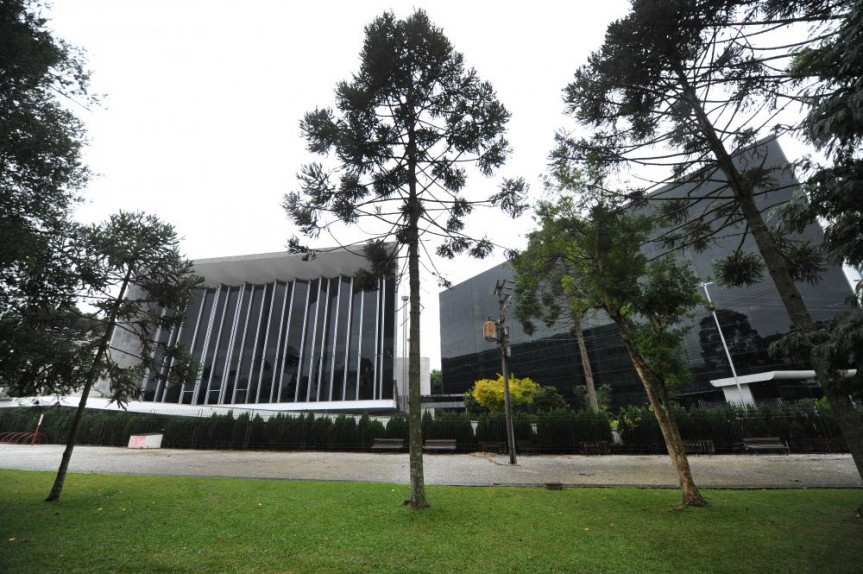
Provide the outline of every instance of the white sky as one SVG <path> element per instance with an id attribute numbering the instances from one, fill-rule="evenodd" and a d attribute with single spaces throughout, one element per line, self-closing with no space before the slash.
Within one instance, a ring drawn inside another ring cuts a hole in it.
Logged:
<path id="1" fill-rule="evenodd" d="M 433 1 L 424 6 L 412 2 L 390 1 L 174 1 L 56 0 L 48 15 L 58 36 L 86 50 L 94 93 L 106 94 L 101 107 L 88 111 L 77 108 L 90 133 L 86 161 L 96 175 L 76 216 L 84 222 L 99 222 L 118 210 L 140 210 L 156 214 L 179 229 L 186 255 L 198 258 L 280 251 L 295 230 L 280 206 L 283 194 L 295 189 L 299 165 L 310 160 L 297 125 L 306 111 L 333 105 L 333 88 L 357 69 L 366 24 L 388 9 L 405 18 L 416 8 L 424 8 L 470 65 L 496 88 L 500 100 L 512 113 L 508 135 L 515 153 L 494 179 L 472 178 L 467 185 L 480 198 L 495 189 L 500 176 L 525 176 L 536 198 L 555 130 L 572 123 L 564 117 L 560 92 L 592 50 L 600 46 L 607 23 L 625 13 L 626 1 L 580 2 Z M 476 236 L 487 234 L 506 247 L 520 247 L 531 224 L 529 216 L 514 224 L 487 211 L 473 216 L 465 229 Z M 429 276 L 423 285 L 422 354 L 430 357 L 433 369 L 440 366 L 438 286 Z M 465 257 L 438 266 L 456 284 L 502 261 L 500 251 L 492 260 L 478 261 Z"/>

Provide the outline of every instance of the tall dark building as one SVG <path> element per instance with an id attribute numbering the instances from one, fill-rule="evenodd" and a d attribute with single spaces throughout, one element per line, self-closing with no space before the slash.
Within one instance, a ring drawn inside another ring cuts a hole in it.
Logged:
<path id="1" fill-rule="evenodd" d="M 794 363 L 787 358 L 769 356 L 768 345 L 791 330 L 791 321 L 771 280 L 768 276 L 763 282 L 750 287 L 722 288 L 715 284 L 709 285 L 710 294 L 738 376 L 793 370 L 797 374 L 787 379 L 777 376 L 748 387 L 755 401 L 780 399 L 791 400 L 820 395 L 820 389 L 806 381 L 805 371 L 811 366 Z M 501 370 L 499 352 L 494 344 L 483 341 L 481 329 L 483 320 L 497 317 L 497 299 L 493 292 L 497 279 L 513 279 L 514 271 L 506 262 L 440 293 L 440 316 L 443 387 L 445 393 L 460 393 L 470 389 L 476 380 L 495 376 Z M 533 336 L 527 336 L 514 318 L 509 320 L 511 331 L 511 371 L 518 377 L 528 376 L 544 386 L 555 386 L 570 402 L 574 397 L 574 387 L 585 382 L 575 338 L 566 322 L 547 328 L 540 321 Z M 713 316 L 701 306 L 695 310 L 685 342 L 685 350 L 692 374 L 692 382 L 677 386 L 675 391 L 684 403 L 723 402 L 722 379 L 733 377 Z M 583 330 L 596 385 L 609 384 L 612 388 L 614 409 L 626 404 L 646 404 L 646 397 L 615 326 L 601 317 L 593 316 L 584 321 Z M 817 285 L 802 283 L 798 286 L 815 321 L 825 321 L 846 309 L 852 291 L 841 268 L 832 264 L 826 269 Z M 772 139 L 742 157 L 741 164 L 773 168 L 773 190 L 758 195 L 757 202 L 764 213 L 790 200 L 798 185 L 792 174 L 781 167 L 788 163 L 777 143 Z M 687 252 L 676 255 L 691 262 L 696 273 L 705 281 L 710 281 L 712 261 L 730 254 L 740 241 L 743 227 L 727 229 L 716 244 L 701 253 Z M 665 197 L 684 197 L 693 190 L 692 186 L 668 187 L 660 191 Z M 801 237 L 820 244 L 822 236 L 820 228 L 813 224 L 806 228 Z M 711 207 L 707 200 L 691 207 L 690 214 L 702 213 Z M 758 252 L 751 235 L 745 238 L 745 249 Z M 711 173 L 712 186 L 722 186 L 721 176 Z M 647 249 L 656 254 L 659 247 L 655 244 Z"/>

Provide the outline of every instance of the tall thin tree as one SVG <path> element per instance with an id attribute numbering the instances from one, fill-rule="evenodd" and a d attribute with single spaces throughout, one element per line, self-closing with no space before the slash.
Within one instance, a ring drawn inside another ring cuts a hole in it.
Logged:
<path id="1" fill-rule="evenodd" d="M 406 249 L 410 295 L 409 358 L 409 413 L 411 508 L 420 509 L 428 506 L 424 488 L 420 402 L 420 260 L 428 242 L 437 243 L 437 255 L 450 258 L 463 251 L 481 259 L 490 253 L 494 245 L 487 238 L 475 239 L 464 232 L 464 219 L 477 205 L 497 205 L 514 216 L 522 212 L 523 180 L 506 180 L 498 192 L 482 200 L 470 200 L 464 193 L 469 165 L 487 176 L 504 163 L 510 149 L 503 135 L 509 116 L 489 83 L 481 81 L 474 70 L 465 68 L 464 59 L 422 10 L 402 20 L 387 12 L 366 27 L 359 71 L 349 80 L 336 85 L 336 113 L 327 107 L 307 114 L 300 125 L 312 153 L 334 156 L 337 177 L 320 163 L 306 164 L 299 175 L 300 191 L 286 195 L 284 206 L 304 235 L 314 237 L 338 223 L 351 224 L 373 220 L 380 224 L 370 230 L 375 239 L 391 238 Z M 293 239 L 290 246 L 300 250 L 299 240 Z"/>
<path id="2" fill-rule="evenodd" d="M 80 351 L 88 358 L 86 368 L 80 374 L 81 398 L 70 428 L 57 476 L 46 501 L 55 501 L 60 497 L 82 418 L 90 392 L 96 382 L 103 378 L 108 382 L 108 395 L 120 405 L 140 395 L 140 383 L 148 369 L 169 376 L 178 383 L 193 382 L 198 370 L 186 350 L 155 341 L 154 336 L 157 328 L 169 329 L 182 324 L 186 303 L 201 280 L 192 273 L 192 263 L 180 255 L 178 238 L 173 227 L 153 216 L 140 213 L 119 212 L 102 225 L 93 225 L 80 229 L 80 241 L 84 257 L 79 263 L 78 272 L 87 290 L 88 301 L 98 309 L 98 318 L 102 324 L 101 335 Z M 138 344 L 129 348 L 115 348 L 112 355 L 112 340 L 117 331 L 129 333 Z M 170 373 L 164 372 L 155 362 L 169 355 L 173 361 Z"/>
<path id="3" fill-rule="evenodd" d="M 759 138 L 785 130 L 783 111 L 800 101 L 796 93 L 785 90 L 793 78 L 783 67 L 790 61 L 794 43 L 773 44 L 763 38 L 787 23 L 752 20 L 754 3 L 719 0 L 634 0 L 630 14 L 609 26 L 603 46 L 579 69 L 564 94 L 568 109 L 582 124 L 596 130 L 588 137 L 559 136 L 555 160 L 589 166 L 608 173 L 627 166 L 641 170 L 637 176 L 647 182 L 632 198 L 659 203 L 660 212 L 679 221 L 660 238 L 668 248 L 705 248 L 723 230 L 739 224 L 743 228 L 738 249 L 714 267 L 719 280 L 730 285 L 758 281 L 766 269 L 797 332 L 813 332 L 817 327 L 796 283 L 803 280 L 816 281 L 823 268 L 817 248 L 767 225 L 758 197 L 776 191 L 777 171 L 741 159 L 758 147 Z M 860 472 L 863 476 L 863 425 L 854 423 L 858 418 L 848 394 L 835 384 L 835 371 L 815 355 L 809 357 Z M 669 184 L 691 184 L 688 197 L 667 197 L 660 190 Z M 743 238 L 753 236 L 758 253 L 743 252 Z M 700 213 L 694 214 L 689 210 L 700 201 Z"/>
<path id="4" fill-rule="evenodd" d="M 543 258 L 555 262 L 552 266 L 530 268 L 529 273 L 538 275 L 540 281 L 552 279 L 561 289 L 554 295 L 568 305 L 602 312 L 617 326 L 637 376 L 644 389 L 663 436 L 669 456 L 678 475 L 684 506 L 703 506 L 707 504 L 694 482 L 683 443 L 675 419 L 668 386 L 688 376 L 687 363 L 682 358 L 684 329 L 676 327 L 700 301 L 697 291 L 697 279 L 691 269 L 669 257 L 650 262 L 640 248 L 655 223 L 644 215 L 625 214 L 619 207 L 600 202 L 582 210 L 571 196 L 563 196 L 554 203 L 541 203 L 538 210 L 540 228 L 530 235 L 528 247 L 518 258 L 531 259 Z M 519 282 L 527 278 L 519 275 Z"/>

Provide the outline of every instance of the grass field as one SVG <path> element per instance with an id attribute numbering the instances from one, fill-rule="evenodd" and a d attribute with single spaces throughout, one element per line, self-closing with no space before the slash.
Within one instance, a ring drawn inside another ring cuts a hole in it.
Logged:
<path id="1" fill-rule="evenodd" d="M 363 484 L 79 475 L 69 475 L 60 502 L 44 504 L 53 474 L 0 469 L 0 572 L 485 572 L 860 572 L 863 565 L 863 523 L 853 512 L 863 501 L 863 490 L 706 491 L 711 507 L 678 511 L 679 493 L 673 490 L 573 489 L 429 487 L 430 511 L 413 513 L 401 505 L 408 496 L 407 486 Z"/>

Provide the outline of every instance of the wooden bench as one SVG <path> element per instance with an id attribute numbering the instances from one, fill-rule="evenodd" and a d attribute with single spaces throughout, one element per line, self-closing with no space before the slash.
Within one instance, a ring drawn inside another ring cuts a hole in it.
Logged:
<path id="1" fill-rule="evenodd" d="M 607 441 L 584 441 L 579 443 L 579 452 L 583 455 L 606 455 L 610 454 L 609 446 Z"/>
<path id="2" fill-rule="evenodd" d="M 534 454 L 539 452 L 539 448 L 531 441 L 516 441 L 516 449 L 517 453 L 522 454 Z"/>
<path id="3" fill-rule="evenodd" d="M 456 439 L 430 439 L 425 441 L 423 448 L 425 451 L 434 452 L 454 452 L 456 449 Z"/>
<path id="4" fill-rule="evenodd" d="M 404 439 L 379 438 L 375 438 L 371 448 L 372 451 L 400 451 L 404 450 Z"/>
<path id="5" fill-rule="evenodd" d="M 711 455 L 716 453 L 714 442 L 711 440 L 684 440 L 683 442 L 685 450 L 687 454 L 706 454 Z"/>
<path id="6" fill-rule="evenodd" d="M 744 448 L 746 452 L 779 451 L 785 451 L 786 453 L 790 453 L 790 449 L 785 441 L 783 441 L 778 437 L 752 437 L 750 438 L 744 438 L 743 441 Z"/>
<path id="7" fill-rule="evenodd" d="M 505 454 L 507 451 L 507 442 L 482 442 L 482 441 L 478 444 L 480 452 L 485 452 L 499 454 Z"/>

